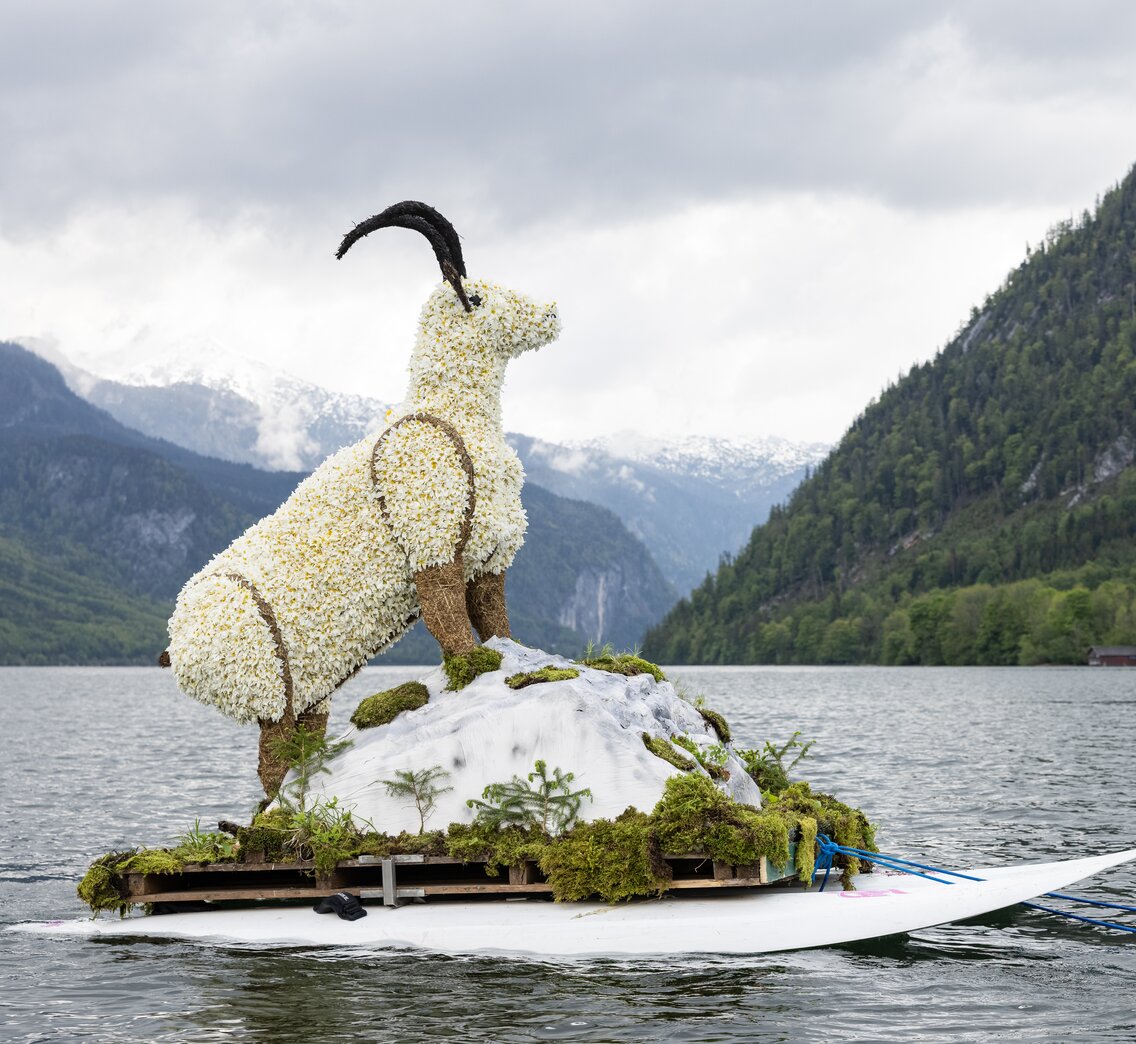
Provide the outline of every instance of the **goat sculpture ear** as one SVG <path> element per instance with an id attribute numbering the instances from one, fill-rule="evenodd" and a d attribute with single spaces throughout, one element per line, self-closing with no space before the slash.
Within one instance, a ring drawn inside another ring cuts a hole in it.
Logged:
<path id="1" fill-rule="evenodd" d="M 341 259 L 354 243 L 375 230 L 385 227 L 404 227 L 420 232 L 430 242 L 444 278 L 450 283 L 466 311 L 473 311 L 461 282 L 466 273 L 459 237 L 451 223 L 432 207 L 417 201 L 402 201 L 357 224 L 343 239 L 335 257 Z"/>

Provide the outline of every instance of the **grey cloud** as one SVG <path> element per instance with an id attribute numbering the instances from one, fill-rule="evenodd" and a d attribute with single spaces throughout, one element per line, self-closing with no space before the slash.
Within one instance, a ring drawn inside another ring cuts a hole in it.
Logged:
<path id="1" fill-rule="evenodd" d="M 990 75 L 991 111 L 1088 94 L 1127 90 L 1136 7 L 1125 2 L 916 5 L 903 0 L 869 3 L 525 4 L 155 4 L 134 0 L 98 4 L 45 1 L 5 15 L 0 41 L 0 134 L 8 147 L 0 171 L 0 231 L 30 234 L 88 204 L 184 196 L 206 217 L 266 204 L 349 222 L 402 195 L 454 201 L 515 223 L 557 213 L 600 222 L 692 200 L 747 197 L 788 189 L 865 193 L 913 207 L 1021 200 L 1024 172 L 1048 164 L 1035 192 L 1056 193 L 1085 179 L 1060 139 L 1076 130 L 1056 124 L 1045 136 L 1028 127 L 967 121 L 967 113 L 913 136 L 904 129 L 941 119 L 920 67 L 890 72 L 913 37 L 943 27 L 960 35 L 968 57 Z"/>

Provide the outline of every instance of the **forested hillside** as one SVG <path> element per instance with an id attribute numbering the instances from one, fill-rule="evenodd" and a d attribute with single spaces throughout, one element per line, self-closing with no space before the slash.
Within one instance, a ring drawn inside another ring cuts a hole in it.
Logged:
<path id="1" fill-rule="evenodd" d="M 890 663 L 989 663 L 1083 662 L 1088 644 L 1136 642 L 1136 170 L 1089 214 L 1056 226 L 932 361 L 915 367 L 859 416 L 836 449 L 752 537 L 742 551 L 684 600 L 646 638 L 645 654 L 661 662 Z"/>

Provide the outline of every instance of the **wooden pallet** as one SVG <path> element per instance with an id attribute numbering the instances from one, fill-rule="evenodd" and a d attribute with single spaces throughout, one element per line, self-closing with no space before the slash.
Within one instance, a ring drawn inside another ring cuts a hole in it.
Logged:
<path id="1" fill-rule="evenodd" d="M 404 855 L 386 857 L 364 856 L 339 862 L 330 876 L 316 877 L 313 861 L 188 864 L 179 874 L 124 874 L 125 900 L 138 904 L 178 904 L 203 902 L 266 900 L 309 900 L 340 891 L 366 899 L 379 899 L 390 907 L 412 899 L 551 897 L 551 888 L 533 860 L 510 868 L 501 867 L 497 877 L 487 876 L 485 862 L 466 862 L 445 856 Z M 665 858 L 674 873 L 669 889 L 690 890 L 761 887 L 795 876 L 794 845 L 790 845 L 790 861 L 780 867 L 763 858 L 757 865 L 733 866 L 695 853 Z"/>

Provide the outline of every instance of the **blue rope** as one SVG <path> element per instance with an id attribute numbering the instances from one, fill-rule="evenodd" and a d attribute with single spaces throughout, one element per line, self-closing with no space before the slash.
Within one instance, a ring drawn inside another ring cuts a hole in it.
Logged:
<path id="1" fill-rule="evenodd" d="M 839 854 L 860 859 L 904 873 L 949 885 L 955 882 L 942 879 L 946 876 L 973 881 L 986 880 L 979 877 L 911 861 L 888 855 L 837 844 L 825 834 L 818 834 L 816 838 L 817 856 L 814 873 L 823 868 L 824 876 L 819 891 L 824 891 L 833 865 L 833 857 Z M 1030 902 L 1021 902 L 1023 906 L 1075 920 L 1125 932 L 1136 933 L 1136 927 L 1088 917 Z M 1047 898 L 1056 898 L 1096 907 L 1116 909 L 1128 912 L 1136 912 L 1136 906 L 1107 902 L 1055 892 L 1045 893 Z"/>
<path id="2" fill-rule="evenodd" d="M 1050 892 L 1043 894 L 1048 898 L 1053 898 L 1062 899 L 1100 908 L 1118 909 L 1123 911 L 1136 913 L 1136 906 L 1102 901 L 1090 899 L 1086 897 L 1079 897 L 1057 892 Z"/>
<path id="3" fill-rule="evenodd" d="M 1069 919 L 1130 933 L 1136 933 L 1136 927 L 1121 924 L 1099 919 L 1087 917 L 1058 909 L 1031 902 L 1025 901 L 1019 905 L 1059 916 Z M 1074 901 L 1085 901 L 1078 899 Z"/>

